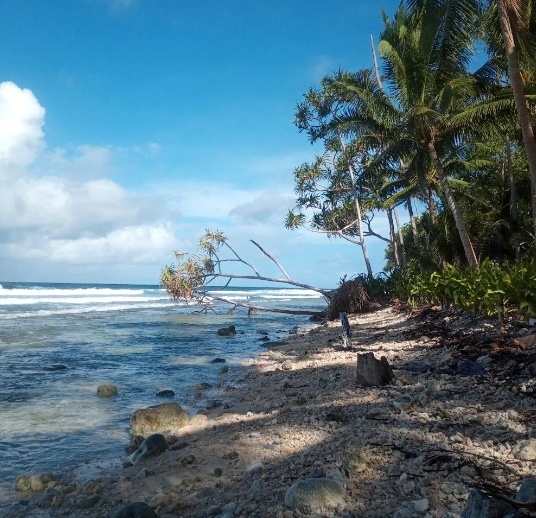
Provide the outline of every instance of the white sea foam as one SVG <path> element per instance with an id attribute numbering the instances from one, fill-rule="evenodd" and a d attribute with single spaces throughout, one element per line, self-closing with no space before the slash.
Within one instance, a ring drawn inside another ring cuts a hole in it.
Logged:
<path id="1" fill-rule="evenodd" d="M 24 312 L 0 314 L 0 320 L 5 320 L 39 316 L 67 315 L 72 314 L 76 314 L 96 312 L 121 311 L 121 310 L 142 309 L 159 308 L 172 307 L 177 305 L 177 303 L 168 302 L 168 303 L 161 302 L 159 303 L 127 304 L 90 306 L 90 307 L 50 310 L 40 310 Z"/>
<path id="2" fill-rule="evenodd" d="M 37 288 L 24 289 L 20 288 L 9 289 L 3 288 L 0 284 L 0 297 L 16 297 L 26 296 L 30 297 L 41 296 L 85 296 L 89 295 L 94 296 L 125 295 L 142 295 L 146 293 L 146 291 L 142 289 L 124 289 L 102 288 L 87 288 L 69 289 L 53 288 L 51 289 L 35 287 Z M 157 290 L 161 291 L 165 290 Z"/>
<path id="3" fill-rule="evenodd" d="M 2 298 L 0 294 L 0 305 L 20 305 L 43 304 L 51 303 L 54 304 L 85 304 L 98 303 L 105 304 L 121 302 L 154 302 L 160 300 L 169 300 L 168 297 L 157 296 L 153 297 L 129 296 L 86 297 L 47 297 L 15 298 Z"/>

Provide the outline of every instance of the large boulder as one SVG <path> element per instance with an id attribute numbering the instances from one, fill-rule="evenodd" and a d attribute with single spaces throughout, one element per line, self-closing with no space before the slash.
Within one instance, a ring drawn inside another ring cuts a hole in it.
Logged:
<path id="1" fill-rule="evenodd" d="M 153 510 L 150 506 L 143 502 L 134 502 L 123 507 L 113 514 L 111 518 L 158 518 L 158 516 Z"/>
<path id="2" fill-rule="evenodd" d="M 165 435 L 174 431 L 187 425 L 189 421 L 187 414 L 179 404 L 174 402 L 166 402 L 150 408 L 136 410 L 130 420 L 131 430 L 131 434 L 146 437 L 152 434 L 159 433 Z"/>
<path id="3" fill-rule="evenodd" d="M 139 447 L 128 459 L 132 464 L 136 464 L 139 462 L 158 456 L 168 448 L 168 444 L 163 434 L 152 434 L 144 440 L 142 444 Z"/>
<path id="4" fill-rule="evenodd" d="M 285 495 L 285 505 L 291 509 L 308 512 L 321 512 L 325 509 L 332 509 L 345 504 L 346 493 L 341 483 L 330 479 L 322 478 L 308 478 L 296 482 L 288 489 Z"/>

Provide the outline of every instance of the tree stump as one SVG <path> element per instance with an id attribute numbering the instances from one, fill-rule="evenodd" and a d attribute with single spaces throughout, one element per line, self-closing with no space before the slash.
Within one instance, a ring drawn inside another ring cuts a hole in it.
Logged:
<path id="1" fill-rule="evenodd" d="M 346 348 L 350 345 L 351 332 L 351 328 L 348 320 L 346 312 L 340 312 L 341 328 L 341 336 L 343 343 L 343 347 Z"/>
<path id="2" fill-rule="evenodd" d="M 356 382 L 358 386 L 378 386 L 388 384 L 394 377 L 391 367 L 386 359 L 383 355 L 380 360 L 377 360 L 372 352 L 364 354 L 357 354 L 357 377 Z"/>

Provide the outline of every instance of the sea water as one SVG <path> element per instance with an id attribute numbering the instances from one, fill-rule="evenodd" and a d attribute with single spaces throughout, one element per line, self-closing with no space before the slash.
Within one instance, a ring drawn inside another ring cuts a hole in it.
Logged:
<path id="1" fill-rule="evenodd" d="M 58 471 L 77 465 L 119 459 L 128 440 L 129 420 L 134 410 L 164 402 L 155 395 L 159 390 L 172 389 L 176 394 L 173 400 L 183 405 L 191 415 L 202 404 L 194 398 L 191 388 L 197 382 L 216 382 L 221 364 L 210 363 L 216 357 L 225 358 L 230 370 L 227 377 L 239 376 L 238 369 L 244 359 L 262 351 L 259 330 L 267 331 L 270 339 L 276 341 L 286 338 L 291 328 L 308 324 L 308 317 L 261 312 L 248 316 L 247 311 L 238 309 L 231 315 L 194 313 L 197 308 L 173 303 L 159 286 L 31 283 L 0 283 L 0 503 L 13 496 L 17 474 L 39 474 L 47 470 Z M 323 306 L 323 298 L 317 292 L 295 289 L 253 288 L 229 288 L 224 291 L 213 289 L 213 295 L 270 307 L 320 310 Z M 97 385 L 107 382 L 117 384 L 119 396 L 103 400 L 96 395 Z M 233 323 L 239 333 L 233 337 L 218 337 L 217 330 Z M 64 365 L 66 369 L 51 371 L 45 369 L 55 365 Z M 215 308 L 225 312 L 225 306 Z"/>

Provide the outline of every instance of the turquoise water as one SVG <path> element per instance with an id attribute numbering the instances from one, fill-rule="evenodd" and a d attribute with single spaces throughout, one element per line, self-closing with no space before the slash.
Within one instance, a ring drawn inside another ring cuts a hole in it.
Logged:
<path id="1" fill-rule="evenodd" d="M 259 312 L 249 317 L 245 311 L 236 310 L 234 315 L 194 314 L 193 309 L 171 303 L 165 292 L 156 286 L 9 283 L 0 282 L 0 501 L 12 495 L 16 476 L 21 473 L 38 474 L 48 470 L 57 471 L 82 463 L 120 457 L 128 437 L 129 418 L 135 409 L 163 402 L 155 395 L 159 390 L 172 389 L 176 394 L 174 400 L 181 403 L 193 414 L 201 403 L 194 399 L 190 386 L 198 381 L 217 381 L 220 365 L 209 363 L 215 357 L 226 357 L 231 376 L 242 360 L 262 350 L 259 329 L 267 330 L 271 340 L 284 339 L 295 325 L 308 325 L 308 318 Z M 319 309 L 323 307 L 323 299 L 314 292 L 290 289 L 236 288 L 225 292 L 227 297 L 268 306 Z M 118 385 L 120 396 L 107 400 L 96 397 L 96 387 L 105 381 Z M 234 323 L 239 333 L 234 337 L 217 337 L 217 329 Z M 45 366 L 64 364 L 65 370 L 45 371 Z"/>

